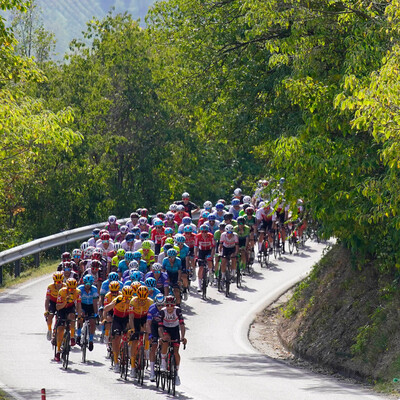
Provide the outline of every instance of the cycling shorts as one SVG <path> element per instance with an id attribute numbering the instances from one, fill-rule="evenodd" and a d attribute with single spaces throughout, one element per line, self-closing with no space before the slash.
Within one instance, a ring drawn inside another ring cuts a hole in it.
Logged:
<path id="1" fill-rule="evenodd" d="M 93 304 L 87 305 L 89 304 L 83 304 L 82 302 L 82 311 L 83 311 L 85 316 L 91 317 L 94 316 L 95 312 L 94 313 L 94 308 Z"/>
<path id="2" fill-rule="evenodd" d="M 147 315 L 145 315 L 139 318 L 134 318 L 134 328 L 135 332 L 132 334 L 131 339 L 132 340 L 138 340 L 140 332 L 142 332 L 145 325 L 147 321 Z"/>
<path id="3" fill-rule="evenodd" d="M 246 247 L 246 243 L 247 237 L 242 237 L 244 238 L 239 237 L 239 248 L 243 248 Z"/>
<path id="4" fill-rule="evenodd" d="M 177 343 L 174 343 L 174 347 L 179 347 L 180 335 L 180 327 L 178 326 L 174 327 L 164 327 L 164 332 L 170 335 L 171 340 L 177 341 Z"/>
<path id="5" fill-rule="evenodd" d="M 222 253 L 222 257 L 225 258 L 231 258 L 232 254 L 234 254 L 236 250 L 236 247 L 230 248 L 224 247 L 223 245 Z"/>
<path id="6" fill-rule="evenodd" d="M 74 305 L 71 307 L 65 308 L 65 307 L 62 309 L 57 311 L 57 317 L 61 320 L 66 320 L 68 315 L 70 314 L 74 314 L 74 317 L 76 312 L 75 307 L 75 305 Z M 63 323 L 62 325 L 64 325 Z"/>
<path id="7" fill-rule="evenodd" d="M 114 315 L 111 332 L 113 337 L 117 335 L 118 336 L 125 332 L 127 329 L 127 325 L 129 321 L 129 317 L 128 316 L 124 317 L 119 317 Z"/>
<path id="8" fill-rule="evenodd" d="M 272 226 L 273 222 L 271 218 L 270 220 L 262 220 L 259 225 L 258 227 L 258 231 L 261 232 L 268 232 L 272 230 Z"/>
<path id="9" fill-rule="evenodd" d="M 285 221 L 285 212 L 281 212 L 281 213 L 276 212 L 277 221 L 278 221 L 283 225 Z"/>
<path id="10" fill-rule="evenodd" d="M 204 260 L 206 261 L 211 255 L 212 250 L 210 249 L 208 250 L 199 250 L 198 255 L 198 259 L 200 260 Z"/>
<path id="11" fill-rule="evenodd" d="M 48 309 L 49 313 L 54 314 L 56 313 L 56 302 L 51 300 L 49 302 L 49 307 Z"/>
<path id="12" fill-rule="evenodd" d="M 188 256 L 192 258 L 194 257 L 194 247 L 190 248 L 189 249 Z"/>

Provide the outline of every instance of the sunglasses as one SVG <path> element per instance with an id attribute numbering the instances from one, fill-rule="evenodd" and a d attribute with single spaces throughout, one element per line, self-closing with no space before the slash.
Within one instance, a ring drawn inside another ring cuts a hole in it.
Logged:
<path id="1" fill-rule="evenodd" d="M 167 304 L 166 307 L 174 307 L 174 305 L 172 304 Z"/>

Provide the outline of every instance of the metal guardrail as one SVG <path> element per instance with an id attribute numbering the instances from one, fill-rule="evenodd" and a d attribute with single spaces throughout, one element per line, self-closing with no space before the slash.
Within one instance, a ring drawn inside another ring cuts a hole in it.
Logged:
<path id="1" fill-rule="evenodd" d="M 103 228 L 108 222 L 104 222 L 66 231 L 32 241 L 16 247 L 0 252 L 0 284 L 2 284 L 3 278 L 3 265 L 10 263 L 15 262 L 14 276 L 18 277 L 20 273 L 20 260 L 26 256 L 35 255 L 35 264 L 39 266 L 39 252 L 55 247 L 64 245 L 68 243 L 86 239 L 92 236 L 92 232 L 94 228 Z M 128 217 L 123 219 L 119 219 L 118 222 L 124 224 L 130 219 Z"/>

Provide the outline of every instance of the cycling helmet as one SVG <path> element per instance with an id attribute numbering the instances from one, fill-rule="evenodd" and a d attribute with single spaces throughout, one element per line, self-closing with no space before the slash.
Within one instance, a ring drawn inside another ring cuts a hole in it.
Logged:
<path id="1" fill-rule="evenodd" d="M 178 243 L 185 243 L 186 239 L 184 235 L 180 234 L 177 234 L 175 237 L 175 241 Z"/>
<path id="2" fill-rule="evenodd" d="M 177 209 L 177 205 L 173 203 L 173 204 L 170 205 L 169 208 L 170 211 L 175 212 Z"/>
<path id="3" fill-rule="evenodd" d="M 208 218 L 208 217 L 210 213 L 207 211 L 203 211 L 201 216 L 203 217 L 201 218 Z"/>
<path id="4" fill-rule="evenodd" d="M 120 228 L 120 232 L 123 234 L 127 233 L 129 230 L 128 226 L 124 225 L 123 224 Z"/>
<path id="5" fill-rule="evenodd" d="M 116 223 L 117 219 L 116 216 L 112 215 L 108 217 L 108 222 L 111 224 Z"/>
<path id="6" fill-rule="evenodd" d="M 218 203 L 222 203 L 225 207 L 226 201 L 224 199 L 220 199 L 219 198 Z"/>
<path id="7" fill-rule="evenodd" d="M 137 294 L 137 290 L 141 285 L 142 284 L 138 281 L 133 281 L 130 286 L 133 290 L 133 294 L 135 295 Z"/>
<path id="8" fill-rule="evenodd" d="M 137 226 L 136 226 L 132 228 L 131 231 L 132 233 L 136 235 L 136 234 L 141 232 L 140 228 Z"/>
<path id="9" fill-rule="evenodd" d="M 154 301 L 157 306 L 161 306 L 165 304 L 165 298 L 163 294 L 162 293 L 158 293 L 155 297 Z"/>
<path id="10" fill-rule="evenodd" d="M 138 270 L 139 266 L 138 262 L 135 260 L 133 260 L 129 262 L 129 266 L 128 266 L 130 270 Z"/>
<path id="11" fill-rule="evenodd" d="M 190 225 L 186 225 L 184 228 L 184 232 L 186 233 L 190 233 L 193 232 L 193 227 Z"/>
<path id="12" fill-rule="evenodd" d="M 165 230 L 165 235 L 171 234 L 175 233 L 174 232 L 173 228 L 167 227 Z"/>
<path id="13" fill-rule="evenodd" d="M 162 269 L 162 265 L 159 263 L 154 263 L 152 266 L 152 270 L 155 271 L 161 271 Z"/>
<path id="14" fill-rule="evenodd" d="M 101 237 L 100 237 L 102 241 L 106 241 L 110 240 L 110 236 L 109 233 L 105 233 L 101 234 Z"/>
<path id="15" fill-rule="evenodd" d="M 165 303 L 166 305 L 170 304 L 175 305 L 176 303 L 175 297 L 171 295 L 169 295 L 165 297 Z"/>
<path id="16" fill-rule="evenodd" d="M 240 188 L 236 188 L 234 191 L 234 195 L 236 196 L 240 196 L 242 194 L 242 190 Z"/>
<path id="17" fill-rule="evenodd" d="M 185 211 L 185 207 L 182 205 L 177 205 L 177 209 L 176 207 L 177 212 L 183 212 Z"/>
<path id="18" fill-rule="evenodd" d="M 71 260 L 71 254 L 68 252 L 64 252 L 63 254 L 62 252 L 61 259 L 63 261 Z"/>
<path id="19" fill-rule="evenodd" d="M 85 275 L 83 278 L 83 283 L 85 286 L 89 286 L 89 285 L 91 286 L 94 282 L 94 277 L 91 275 Z"/>
<path id="20" fill-rule="evenodd" d="M 86 250 L 89 246 L 89 244 L 86 240 L 85 242 L 82 242 L 80 246 L 80 248 L 82 251 Z"/>
<path id="21" fill-rule="evenodd" d="M 189 193 L 185 192 L 182 194 L 182 199 L 189 198 L 190 197 Z"/>
<path id="22" fill-rule="evenodd" d="M 102 265 L 101 265 L 100 261 L 96 260 L 92 260 L 91 265 L 90 263 L 90 268 L 93 269 L 100 269 Z"/>
<path id="23" fill-rule="evenodd" d="M 140 233 L 140 238 L 143 240 L 145 240 L 149 238 L 149 232 L 145 231 L 144 231 Z"/>
<path id="24" fill-rule="evenodd" d="M 236 198 L 234 198 L 233 200 L 232 198 L 231 205 L 234 206 L 240 205 L 240 200 Z"/>
<path id="25" fill-rule="evenodd" d="M 281 177 L 279 181 L 279 182 L 281 185 L 285 183 L 285 178 L 283 177 Z"/>
<path id="26" fill-rule="evenodd" d="M 92 234 L 95 238 L 99 238 L 100 236 L 100 230 L 99 228 L 95 228 L 94 230 L 93 228 Z"/>
<path id="27" fill-rule="evenodd" d="M 139 251 L 135 251 L 133 254 L 133 259 L 138 260 L 140 260 L 142 256 L 142 255 Z"/>
<path id="28" fill-rule="evenodd" d="M 124 286 L 122 289 L 122 293 L 123 297 L 128 298 L 132 298 L 132 297 L 134 293 L 133 288 L 129 286 Z"/>
<path id="29" fill-rule="evenodd" d="M 174 247 L 173 244 L 169 243 L 167 243 L 163 246 L 163 250 L 165 254 L 166 254 L 168 250 Z"/>
<path id="30" fill-rule="evenodd" d="M 245 212 L 247 213 L 245 214 L 252 215 L 254 214 L 254 208 L 250 206 L 247 208 L 246 208 Z"/>
<path id="31" fill-rule="evenodd" d="M 233 229 L 234 229 L 233 225 L 229 224 L 227 226 L 226 224 L 225 231 L 228 233 L 233 233 Z"/>
<path id="32" fill-rule="evenodd" d="M 121 249 L 122 249 L 122 245 L 121 242 L 117 241 L 115 242 L 114 243 L 114 250 L 117 251 Z"/>
<path id="33" fill-rule="evenodd" d="M 145 285 L 149 288 L 155 288 L 157 283 L 156 279 L 152 277 L 148 277 L 145 281 Z"/>
<path id="34" fill-rule="evenodd" d="M 80 249 L 73 249 L 72 253 L 72 257 L 75 258 L 80 258 L 82 254 L 82 250 Z"/>
<path id="35" fill-rule="evenodd" d="M 152 246 L 151 247 L 151 242 L 148 240 L 146 240 L 142 242 L 142 249 L 143 249 L 146 250 L 144 249 L 150 250 Z"/>
<path id="36" fill-rule="evenodd" d="M 207 225 L 206 224 L 202 224 L 199 229 L 201 231 L 207 231 L 209 230 Z"/>
<path id="37" fill-rule="evenodd" d="M 185 225 L 189 224 L 193 221 L 192 220 L 191 218 L 187 216 L 188 217 L 183 217 L 182 219 L 182 223 Z"/>
<path id="38" fill-rule="evenodd" d="M 134 253 L 130 251 L 126 251 L 124 256 L 125 260 L 129 262 L 133 260 L 134 260 Z"/>
<path id="39" fill-rule="evenodd" d="M 245 203 L 249 204 L 251 201 L 251 197 L 249 196 L 244 196 L 243 199 L 243 203 Z"/>
<path id="40" fill-rule="evenodd" d="M 130 273 L 130 277 L 132 282 L 138 281 L 139 282 L 141 281 L 142 277 L 142 275 L 140 271 L 136 270 L 132 270 Z"/>
<path id="41" fill-rule="evenodd" d="M 216 220 L 216 216 L 213 214 L 209 214 L 208 216 L 208 220 L 211 221 L 215 221 Z"/>
<path id="42" fill-rule="evenodd" d="M 96 248 L 93 252 L 91 257 L 92 259 L 101 260 L 102 256 L 102 252 L 97 249 Z"/>
<path id="43" fill-rule="evenodd" d="M 161 226 L 161 228 L 164 224 L 162 220 L 158 218 L 154 220 L 153 225 L 157 227 L 157 226 Z"/>
<path id="44" fill-rule="evenodd" d="M 212 208 L 212 204 L 211 201 L 205 201 L 203 205 L 204 208 L 206 209 L 210 209 Z"/>
<path id="45" fill-rule="evenodd" d="M 63 269 L 67 271 L 71 271 L 72 269 L 72 265 L 70 261 L 66 261 L 62 262 Z"/>
<path id="46" fill-rule="evenodd" d="M 135 240 L 135 236 L 134 234 L 130 232 L 129 234 L 128 232 L 125 238 L 126 242 L 131 242 Z"/>
<path id="47" fill-rule="evenodd" d="M 109 290 L 113 292 L 119 291 L 120 287 L 120 283 L 117 281 L 111 281 L 109 285 Z"/>
<path id="48" fill-rule="evenodd" d="M 138 223 L 141 225 L 145 225 L 147 222 L 147 218 L 142 216 L 142 217 L 139 218 Z"/>
<path id="49" fill-rule="evenodd" d="M 174 239 L 171 237 L 170 237 L 165 240 L 165 244 L 171 244 L 173 247 L 174 243 Z"/>
<path id="50" fill-rule="evenodd" d="M 243 224 L 244 226 L 245 222 L 246 222 L 244 217 L 242 216 L 241 216 L 237 218 L 237 223 L 239 224 Z"/>
<path id="51" fill-rule="evenodd" d="M 67 288 L 72 289 L 76 289 L 77 287 L 77 283 L 76 279 L 72 278 L 68 278 L 66 282 Z"/>
<path id="52" fill-rule="evenodd" d="M 90 259 L 92 256 L 96 249 L 95 247 L 91 246 L 87 247 L 84 251 L 84 258 L 86 259 Z"/>
<path id="53" fill-rule="evenodd" d="M 142 217 L 147 217 L 148 215 L 148 210 L 146 208 L 142 208 L 140 213 Z"/>
<path id="54" fill-rule="evenodd" d="M 139 218 L 140 217 L 138 213 L 137 212 L 132 212 L 130 215 L 130 217 L 131 219 L 135 218 Z"/>
<path id="55" fill-rule="evenodd" d="M 227 224 L 225 222 L 221 222 L 219 225 L 219 228 L 222 229 L 223 227 L 224 231 Z"/>
<path id="56" fill-rule="evenodd" d="M 223 210 L 224 208 L 224 204 L 220 202 L 218 202 L 215 206 L 216 209 L 219 210 Z"/>
<path id="57" fill-rule="evenodd" d="M 166 218 L 169 219 L 174 219 L 175 216 L 173 212 L 169 211 L 166 213 Z"/>
<path id="58" fill-rule="evenodd" d="M 118 257 L 122 257 L 122 258 L 124 257 L 126 252 L 125 251 L 124 249 L 120 248 L 117 250 L 117 255 Z"/>
<path id="59" fill-rule="evenodd" d="M 260 209 L 264 207 L 265 205 L 266 207 L 266 203 L 263 201 L 262 201 L 258 204 L 258 208 Z"/>
<path id="60" fill-rule="evenodd" d="M 117 272 L 110 272 L 108 276 L 108 280 L 111 282 L 112 281 L 117 281 L 119 280 L 119 276 Z"/>
<path id="61" fill-rule="evenodd" d="M 172 248 L 167 251 L 167 256 L 170 257 L 176 257 L 177 255 L 177 251 L 174 249 Z"/>
<path id="62" fill-rule="evenodd" d="M 60 283 L 62 283 L 63 282 L 64 276 L 63 272 L 59 271 L 60 272 L 55 272 L 53 275 L 53 280 L 55 284 Z"/>
<path id="63" fill-rule="evenodd" d="M 147 299 L 149 292 L 149 288 L 148 290 L 147 286 L 140 286 L 137 290 L 136 294 L 139 299 L 143 300 Z"/>

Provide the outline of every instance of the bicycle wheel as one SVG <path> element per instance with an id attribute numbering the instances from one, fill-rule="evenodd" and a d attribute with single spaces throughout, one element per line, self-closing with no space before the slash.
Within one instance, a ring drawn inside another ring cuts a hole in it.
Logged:
<path id="1" fill-rule="evenodd" d="M 161 355 L 159 347 L 156 352 L 156 357 L 154 366 L 154 370 L 156 378 L 156 385 L 157 389 L 160 385 L 161 377 L 160 364 L 161 366 Z"/>
<path id="2" fill-rule="evenodd" d="M 62 345 L 62 352 L 63 368 L 66 369 L 67 369 L 69 361 L 70 345 L 70 333 L 69 329 L 66 329 L 64 333 L 64 335 Z"/>
<path id="3" fill-rule="evenodd" d="M 172 354 L 172 357 L 171 354 L 170 350 L 168 350 L 167 357 L 167 389 L 168 393 L 171 393 L 172 389 L 172 368 L 171 370 L 172 364 L 172 358 L 174 358 Z"/>
<path id="4" fill-rule="evenodd" d="M 121 350 L 120 369 L 121 367 L 120 374 L 121 378 L 124 378 L 122 379 L 127 380 L 128 370 L 129 363 L 128 346 L 128 342 L 126 341 L 125 340 L 122 346 Z"/>
<path id="5" fill-rule="evenodd" d="M 202 288 L 202 299 L 205 300 L 207 299 L 206 295 L 207 291 L 208 279 L 208 268 L 205 264 L 205 266 L 203 266 L 203 271 Z"/>
<path id="6" fill-rule="evenodd" d="M 161 372 L 161 376 L 160 378 L 161 382 L 161 386 L 162 390 L 165 390 L 166 385 L 166 381 L 167 377 L 166 372 Z"/>
<path id="7" fill-rule="evenodd" d="M 172 352 L 171 361 L 171 391 L 173 396 L 175 396 L 176 390 L 175 392 L 176 386 L 176 363 L 174 354 Z"/>
<path id="8" fill-rule="evenodd" d="M 242 265 L 241 261 L 237 260 L 236 269 L 236 280 L 237 288 L 241 288 L 242 286 L 242 270 L 241 265 Z"/>
<path id="9" fill-rule="evenodd" d="M 226 297 L 229 297 L 230 291 L 230 282 L 231 278 L 230 273 L 230 263 L 228 263 L 226 271 L 225 282 L 225 293 Z"/>
<path id="10" fill-rule="evenodd" d="M 83 326 L 81 338 L 81 344 L 82 362 L 85 363 L 86 361 L 86 351 L 88 344 L 88 338 L 89 334 L 88 329 L 88 325 L 86 321 L 85 322 Z"/>
<path id="11" fill-rule="evenodd" d="M 138 353 L 137 371 L 138 383 L 141 385 L 143 385 L 144 375 L 145 365 L 144 348 L 145 347 L 141 346 Z"/>

